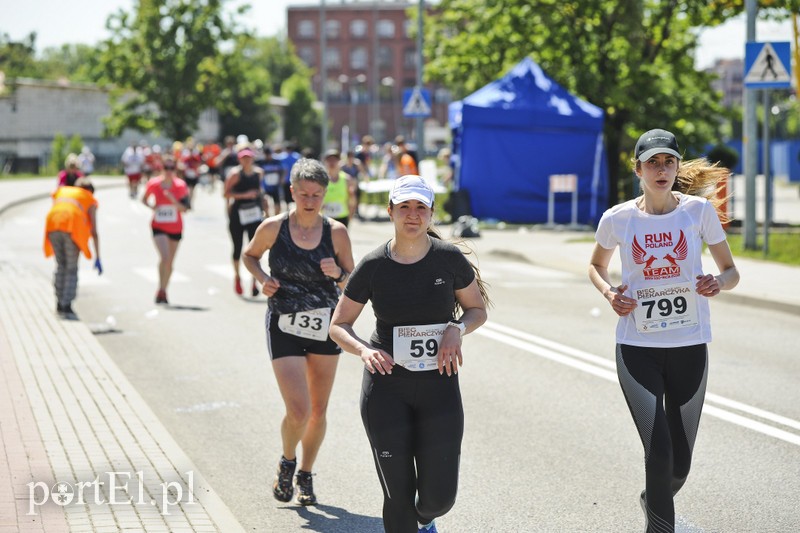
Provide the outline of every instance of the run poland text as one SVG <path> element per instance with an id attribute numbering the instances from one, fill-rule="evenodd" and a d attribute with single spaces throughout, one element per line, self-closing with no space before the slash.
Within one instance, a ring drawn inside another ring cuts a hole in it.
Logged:
<path id="1" fill-rule="evenodd" d="M 129 472 L 108 472 L 88 482 L 57 482 L 50 487 L 42 481 L 27 483 L 29 490 L 29 506 L 28 515 L 37 515 L 37 508 L 50 501 L 59 506 L 78 505 L 159 505 L 160 514 L 169 516 L 171 507 L 182 504 L 189 505 L 196 503 L 194 497 L 193 471 L 185 472 L 186 481 L 166 481 L 146 488 L 143 471 L 138 471 L 133 474 Z M 160 490 L 152 491 L 152 487 Z"/>

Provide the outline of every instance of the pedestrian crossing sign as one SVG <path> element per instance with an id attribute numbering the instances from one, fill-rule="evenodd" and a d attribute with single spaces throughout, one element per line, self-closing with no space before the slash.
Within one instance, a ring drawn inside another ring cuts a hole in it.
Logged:
<path id="1" fill-rule="evenodd" d="M 792 83 L 791 68 L 791 47 L 790 42 L 747 42 L 745 53 L 745 69 L 744 86 L 751 88 L 790 88 Z"/>
<path id="2" fill-rule="evenodd" d="M 416 88 L 403 90 L 403 114 L 405 117 L 420 118 L 429 117 L 431 114 L 431 103 L 429 91 L 418 87 L 414 87 Z"/>

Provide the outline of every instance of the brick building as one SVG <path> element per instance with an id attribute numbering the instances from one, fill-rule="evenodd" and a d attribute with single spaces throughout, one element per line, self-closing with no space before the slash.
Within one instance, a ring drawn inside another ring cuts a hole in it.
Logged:
<path id="1" fill-rule="evenodd" d="M 408 18 L 407 10 L 419 3 L 402 0 L 349 0 L 339 2 L 326 2 L 324 12 L 326 43 L 324 54 L 327 72 L 328 119 L 331 126 L 331 138 L 340 139 L 343 126 L 349 125 L 352 141 L 369 132 L 379 142 L 390 140 L 398 133 L 413 141 L 415 131 L 415 119 L 402 117 L 402 91 L 416 86 L 417 51 L 416 38 L 410 37 L 412 28 L 416 28 L 417 20 Z M 322 22 L 321 3 L 312 5 L 294 6 L 287 8 L 288 36 L 300 58 L 314 70 L 313 88 L 319 100 L 323 100 L 322 92 L 321 65 L 322 48 L 320 27 Z M 442 141 L 447 121 L 447 106 L 451 99 L 449 90 L 426 84 L 431 93 L 432 115 L 426 122 L 425 145 L 431 147 Z"/>
<path id="2" fill-rule="evenodd" d="M 712 67 L 707 70 L 717 75 L 717 79 L 712 82 L 712 88 L 723 94 L 723 105 L 726 107 L 743 104 L 743 96 L 744 86 L 743 82 L 744 74 L 744 63 L 742 59 L 737 58 L 733 59 L 717 59 Z"/>

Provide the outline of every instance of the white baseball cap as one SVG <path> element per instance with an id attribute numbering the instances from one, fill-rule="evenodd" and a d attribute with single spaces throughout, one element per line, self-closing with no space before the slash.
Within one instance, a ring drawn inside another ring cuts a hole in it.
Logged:
<path id="1" fill-rule="evenodd" d="M 418 200 L 428 207 L 432 207 L 434 199 L 434 191 L 426 181 L 421 176 L 415 175 L 405 175 L 396 179 L 390 196 L 391 204 L 397 204 L 411 200 Z"/>

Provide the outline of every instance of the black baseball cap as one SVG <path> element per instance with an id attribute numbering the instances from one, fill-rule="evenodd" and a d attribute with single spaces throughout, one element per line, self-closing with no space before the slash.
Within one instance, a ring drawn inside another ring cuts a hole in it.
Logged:
<path id="1" fill-rule="evenodd" d="M 661 129 L 654 129 L 648 131 L 641 135 L 636 144 L 635 149 L 635 158 L 640 161 L 645 161 L 657 154 L 662 153 L 666 153 L 675 156 L 680 160 L 682 157 L 679 152 L 679 148 L 675 137 L 671 132 Z"/>

